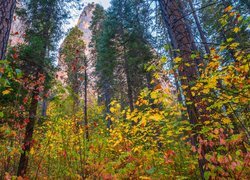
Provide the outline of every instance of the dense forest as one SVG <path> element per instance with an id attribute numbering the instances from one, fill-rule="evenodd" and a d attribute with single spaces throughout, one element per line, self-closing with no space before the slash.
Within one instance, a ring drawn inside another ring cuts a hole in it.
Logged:
<path id="1" fill-rule="evenodd" d="M 250 116 L 249 112 L 250 88 L 249 71 L 250 53 L 250 0 L 110 0 L 110 7 L 106 9 L 95 3 L 82 5 L 80 0 L 0 0 L 0 179 L 6 180 L 17 179 L 102 179 L 106 180 L 127 179 L 163 179 L 199 179 L 203 180 L 218 179 L 226 179 L 245 180 L 250 179 Z M 64 27 L 74 18 L 73 11 L 83 11 L 76 25 L 68 30 Z"/>

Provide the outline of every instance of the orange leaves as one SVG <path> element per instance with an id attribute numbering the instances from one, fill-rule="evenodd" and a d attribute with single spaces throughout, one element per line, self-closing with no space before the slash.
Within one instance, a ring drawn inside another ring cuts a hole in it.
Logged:
<path id="1" fill-rule="evenodd" d="M 229 12 L 234 8 L 232 6 L 229 6 L 225 8 L 224 10 L 225 12 Z"/>
<path id="2" fill-rule="evenodd" d="M 0 74 L 4 74 L 4 70 L 6 70 L 2 67 L 0 67 Z"/>
<path id="3" fill-rule="evenodd" d="M 173 150 L 167 150 L 164 154 L 165 165 L 166 164 L 173 164 L 174 162 L 173 158 L 177 155 L 176 154 Z"/>

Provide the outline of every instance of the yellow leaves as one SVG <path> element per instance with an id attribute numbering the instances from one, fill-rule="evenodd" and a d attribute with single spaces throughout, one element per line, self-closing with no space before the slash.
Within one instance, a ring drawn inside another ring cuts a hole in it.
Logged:
<path id="1" fill-rule="evenodd" d="M 4 95 L 6 95 L 10 94 L 11 91 L 7 89 L 7 90 L 2 91 L 3 96 Z"/>
<path id="2" fill-rule="evenodd" d="M 167 134 L 167 136 L 173 136 L 173 131 L 168 131 Z"/>
<path id="3" fill-rule="evenodd" d="M 174 63 L 178 64 L 179 63 L 183 60 L 182 59 L 181 57 L 177 57 L 173 60 L 174 62 Z"/>
<path id="4" fill-rule="evenodd" d="M 189 63 L 185 63 L 185 66 L 190 67 L 191 65 Z"/>
<path id="5" fill-rule="evenodd" d="M 141 152 L 143 147 L 141 146 L 137 146 L 133 148 L 132 151 L 135 152 Z"/>
<path id="6" fill-rule="evenodd" d="M 149 104 L 148 100 L 147 100 L 140 98 L 139 97 L 138 102 L 137 100 L 135 104 L 138 106 L 147 105 Z"/>
<path id="7" fill-rule="evenodd" d="M 167 62 L 167 58 L 164 56 L 163 56 L 160 61 L 160 62 L 164 64 L 165 63 Z"/>
<path id="8" fill-rule="evenodd" d="M 249 65 L 247 64 L 240 66 L 241 72 L 246 73 L 246 74 L 249 73 Z"/>
<path id="9" fill-rule="evenodd" d="M 124 139 L 122 135 L 122 132 L 117 130 L 112 130 L 111 132 L 111 136 L 117 137 L 116 138 L 111 140 L 113 141 L 112 144 L 113 144 L 112 147 L 114 148 L 115 147 L 124 141 Z"/>
<path id="10" fill-rule="evenodd" d="M 193 89 L 190 90 L 199 90 L 203 93 L 206 94 L 210 93 L 211 90 L 213 90 L 217 89 L 218 78 L 219 77 L 215 75 L 211 77 L 210 76 L 207 80 L 206 78 L 206 85 L 202 85 L 202 83 L 197 83 L 197 85 L 191 88 Z M 193 96 L 197 93 L 194 92 L 191 92 Z"/>
<path id="11" fill-rule="evenodd" d="M 225 117 L 226 118 L 222 118 L 222 122 L 225 124 L 230 124 L 231 122 L 231 120 L 229 118 Z"/>
<path id="12" fill-rule="evenodd" d="M 227 46 L 223 45 L 220 46 L 220 51 L 221 51 L 225 50 Z"/>
<path id="13" fill-rule="evenodd" d="M 157 93 L 158 92 L 154 91 L 150 94 L 150 96 L 152 99 L 156 99 L 157 97 Z"/>
<path id="14" fill-rule="evenodd" d="M 243 58 L 243 56 L 240 51 L 237 51 L 235 54 L 236 60 L 241 61 Z"/>
<path id="15" fill-rule="evenodd" d="M 154 73 L 153 75 L 155 79 L 159 79 L 160 77 L 159 73 Z"/>
<path id="16" fill-rule="evenodd" d="M 207 125 L 211 123 L 210 121 L 205 121 L 204 124 Z"/>
<path id="17" fill-rule="evenodd" d="M 226 41 L 229 43 L 233 41 L 235 39 L 231 38 L 228 38 Z"/>
<path id="18" fill-rule="evenodd" d="M 146 180 L 151 180 L 151 178 L 149 177 L 144 176 L 140 176 L 139 179 Z"/>
<path id="19" fill-rule="evenodd" d="M 147 122 L 147 121 L 146 117 L 143 116 L 140 122 L 140 123 L 144 128 L 146 126 Z"/>
<path id="20" fill-rule="evenodd" d="M 116 111 L 114 107 L 111 107 L 110 110 L 111 113 L 114 113 Z"/>
<path id="21" fill-rule="evenodd" d="M 206 88 L 201 91 L 205 94 L 207 94 L 211 91 L 207 88 Z"/>
<path id="22" fill-rule="evenodd" d="M 183 90 L 187 89 L 189 87 L 187 85 L 183 85 L 181 86 Z"/>
<path id="23" fill-rule="evenodd" d="M 140 117 L 136 116 L 130 119 L 133 120 L 136 124 L 138 122 L 139 118 Z"/>
<path id="24" fill-rule="evenodd" d="M 205 87 L 212 89 L 216 88 L 217 84 L 217 81 L 218 77 L 216 76 L 212 76 L 209 80 L 207 86 Z"/>
<path id="25" fill-rule="evenodd" d="M 203 87 L 203 84 L 199 82 L 196 84 L 196 85 L 191 88 L 191 90 L 195 90 L 194 91 L 198 90 Z"/>
<path id="26" fill-rule="evenodd" d="M 33 146 L 30 150 L 30 154 L 33 155 L 34 155 L 35 152 Z"/>
<path id="27" fill-rule="evenodd" d="M 109 104 L 111 105 L 110 110 L 111 113 L 118 113 L 120 110 L 121 106 L 117 101 L 113 101 Z"/>
<path id="28" fill-rule="evenodd" d="M 237 33 L 241 30 L 240 29 L 239 27 L 235 27 L 233 31 L 236 33 Z"/>
<path id="29" fill-rule="evenodd" d="M 161 120 L 163 118 L 162 115 L 161 115 L 157 113 L 155 115 L 154 113 L 151 117 L 150 115 L 150 119 L 157 121 Z"/>
<path id="30" fill-rule="evenodd" d="M 231 44 L 230 44 L 229 48 L 230 46 L 230 49 L 234 49 L 238 47 L 239 45 L 240 44 L 235 42 Z"/>

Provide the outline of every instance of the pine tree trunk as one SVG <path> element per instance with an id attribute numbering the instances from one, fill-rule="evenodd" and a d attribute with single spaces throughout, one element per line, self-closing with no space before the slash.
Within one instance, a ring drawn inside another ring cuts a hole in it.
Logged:
<path id="1" fill-rule="evenodd" d="M 4 59 L 7 48 L 10 32 L 13 16 L 16 5 L 16 0 L 1 0 L 0 5 L 0 60 Z"/>
<path id="2" fill-rule="evenodd" d="M 129 105 L 131 111 L 135 110 L 134 109 L 133 94 L 132 85 L 132 81 L 130 75 L 129 69 L 128 60 L 125 53 L 126 53 L 125 50 L 126 47 L 124 45 L 123 49 L 124 47 L 124 60 L 125 70 L 127 85 L 127 90 Z"/>
<path id="3" fill-rule="evenodd" d="M 105 103 L 106 111 L 106 115 L 110 114 L 110 110 L 111 96 L 111 91 L 109 83 L 105 82 L 104 87 L 104 95 Z M 112 122 L 110 118 L 108 118 L 107 128 L 110 129 L 112 124 Z"/>
<path id="4" fill-rule="evenodd" d="M 198 59 L 193 60 L 191 57 L 193 49 L 192 40 L 193 36 L 189 30 L 182 13 L 179 7 L 183 7 L 181 1 L 171 0 L 159 0 L 161 8 L 163 12 L 163 17 L 166 22 L 169 30 L 171 39 L 176 48 L 180 50 L 179 56 L 182 58 L 182 62 L 179 66 L 178 70 L 181 83 L 182 87 L 186 87 L 182 89 L 185 95 L 186 104 L 190 123 L 194 125 L 200 122 L 205 121 L 208 117 L 208 113 L 203 110 L 207 108 L 202 106 L 198 105 L 201 101 L 201 97 L 196 95 L 192 95 L 191 90 L 192 86 L 194 85 L 198 78 L 198 74 L 199 74 L 197 66 L 201 61 Z M 204 179 L 204 166 L 205 161 L 203 157 L 203 159 L 198 159 L 200 172 L 202 179 Z M 197 147 L 197 136 L 191 137 L 192 145 Z M 204 152 L 201 154 L 204 155 Z"/>
<path id="5" fill-rule="evenodd" d="M 25 135 L 22 148 L 23 151 L 20 158 L 17 175 L 18 176 L 24 177 L 27 171 L 28 163 L 28 153 L 29 153 L 32 146 L 32 140 L 34 129 L 37 112 L 38 100 L 37 98 L 39 94 L 39 91 L 35 89 L 32 95 L 32 100 L 30 105 L 29 116 L 29 121 L 26 127 Z"/>
<path id="6" fill-rule="evenodd" d="M 128 93 L 129 106 L 131 111 L 135 110 L 134 109 L 133 99 L 133 95 L 131 83 L 131 80 L 127 71 L 126 75 L 127 79 Z"/>

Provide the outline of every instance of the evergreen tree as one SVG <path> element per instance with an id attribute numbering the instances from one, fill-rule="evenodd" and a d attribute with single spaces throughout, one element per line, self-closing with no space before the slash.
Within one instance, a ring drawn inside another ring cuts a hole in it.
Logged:
<path id="1" fill-rule="evenodd" d="M 35 123 L 37 118 L 37 111 L 39 96 L 44 85 L 42 79 L 48 79 L 51 71 L 53 71 L 53 52 L 56 48 L 56 44 L 61 37 L 62 37 L 63 31 L 61 27 L 63 23 L 68 17 L 67 3 L 71 1 L 65 0 L 47 0 L 43 1 L 37 0 L 31 0 L 29 1 L 25 1 L 25 9 L 26 13 L 24 15 L 27 22 L 27 27 L 25 40 L 26 44 L 19 47 L 19 59 L 23 62 L 22 69 L 24 76 L 28 78 L 33 77 L 31 80 L 39 83 L 34 84 L 31 93 L 31 101 L 29 111 L 28 123 L 27 123 L 22 149 L 23 151 L 21 155 L 18 170 L 17 175 L 24 177 L 27 172 L 28 162 L 28 154 L 32 146 L 33 135 Z"/>
<path id="2" fill-rule="evenodd" d="M 83 80 L 83 71 L 86 67 L 84 62 L 86 58 L 84 55 L 85 45 L 83 40 L 82 39 L 83 34 L 77 27 L 73 27 L 70 31 L 65 39 L 61 49 L 61 55 L 62 61 L 66 62 L 67 70 L 67 82 L 72 90 L 73 92 L 73 97 L 74 101 L 73 106 L 73 113 L 76 113 L 79 105 L 79 99 L 81 84 L 81 80 Z"/>
<path id="3" fill-rule="evenodd" d="M 102 77 L 106 78 L 110 77 L 111 87 L 117 94 L 113 94 L 113 98 L 119 98 L 123 104 L 129 104 L 132 111 L 133 107 L 134 101 L 141 89 L 147 85 L 147 73 L 144 69 L 144 65 L 148 62 L 153 59 L 153 55 L 151 47 L 145 38 L 144 28 L 145 24 L 139 19 L 140 12 L 141 4 L 135 1 L 116 1 L 112 1 L 112 8 L 109 9 L 101 26 L 103 31 L 98 36 L 95 43 L 97 47 L 97 72 L 103 72 Z M 103 45 L 105 40 L 109 45 Z M 105 85 L 105 87 L 109 87 L 110 85 Z M 107 66 L 109 63 L 112 67 Z M 105 54 L 101 54 L 102 50 Z M 106 50 L 103 48 L 109 48 Z M 105 58 L 106 54 L 108 58 Z M 123 92 L 125 88 L 126 92 Z M 126 96 L 122 95 L 126 93 Z M 109 52 L 112 54 L 107 54 Z"/>

